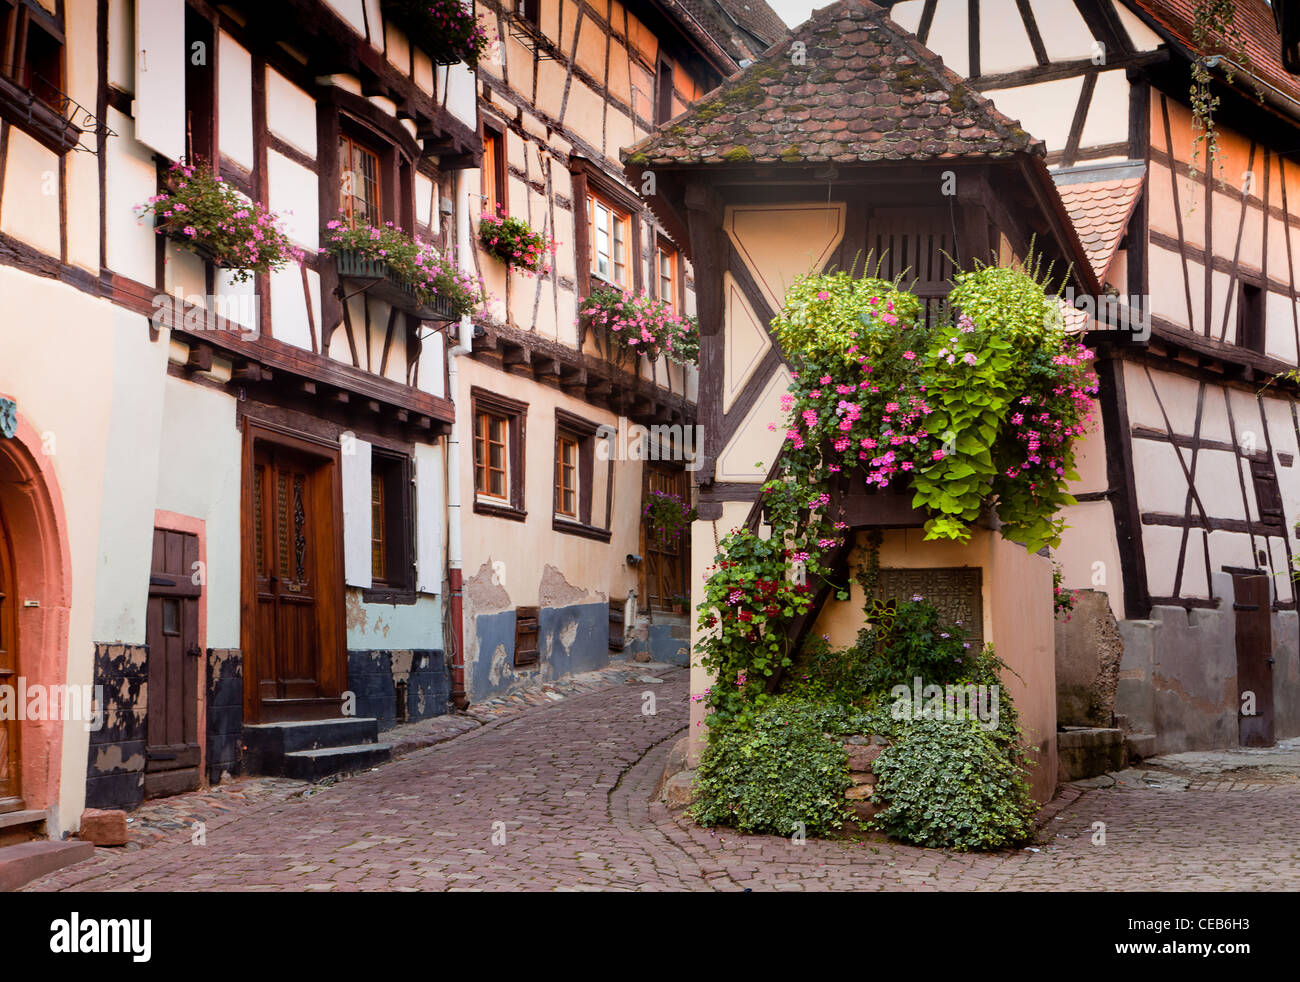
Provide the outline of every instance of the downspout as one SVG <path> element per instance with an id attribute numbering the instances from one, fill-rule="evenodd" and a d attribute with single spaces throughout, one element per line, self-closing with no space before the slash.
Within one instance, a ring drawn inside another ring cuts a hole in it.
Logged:
<path id="1" fill-rule="evenodd" d="M 464 709 L 470 704 L 465 682 L 464 630 L 463 617 L 462 527 L 459 422 L 459 411 L 447 442 L 448 506 L 448 580 L 450 599 L 450 615 L 454 641 L 452 669 L 452 699 L 456 709 Z M 457 260 L 462 270 L 470 274 L 470 243 L 469 198 L 466 171 L 462 169 L 456 172 L 456 238 Z M 459 406 L 458 357 L 470 352 L 472 345 L 472 324 L 469 315 L 463 315 L 459 324 L 459 339 L 447 352 L 448 364 L 449 397 Z"/>

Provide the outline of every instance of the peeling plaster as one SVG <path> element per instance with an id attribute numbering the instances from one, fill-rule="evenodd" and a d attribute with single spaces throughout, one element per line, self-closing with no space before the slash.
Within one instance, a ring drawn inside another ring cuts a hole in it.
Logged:
<path id="1" fill-rule="evenodd" d="M 471 603 L 475 613 L 488 613 L 508 609 L 513 606 L 511 599 L 498 572 L 494 568 L 493 560 L 489 557 L 483 564 L 475 576 L 464 581 L 463 586 L 463 595 Z"/>
<path id="2" fill-rule="evenodd" d="M 359 594 L 348 590 L 345 600 L 345 610 L 346 626 L 348 630 L 353 631 L 365 632 L 368 616 Z"/>
<path id="3" fill-rule="evenodd" d="M 591 592 L 571 584 L 559 569 L 547 563 L 544 569 L 539 590 L 541 607 L 562 607 L 580 603 L 586 603 L 605 599 L 599 595 L 593 596 Z"/>

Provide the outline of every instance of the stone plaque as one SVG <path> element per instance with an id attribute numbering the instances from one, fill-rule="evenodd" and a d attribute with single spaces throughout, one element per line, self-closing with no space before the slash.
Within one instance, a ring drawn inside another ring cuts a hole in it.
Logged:
<path id="1" fill-rule="evenodd" d="M 982 624 L 982 570 L 976 567 L 926 568 L 882 568 L 878 571 L 877 596 L 882 599 L 895 598 L 901 601 L 909 600 L 913 595 L 918 595 L 933 604 L 939 610 L 944 623 L 960 626 L 968 635 L 972 646 L 983 647 Z"/>

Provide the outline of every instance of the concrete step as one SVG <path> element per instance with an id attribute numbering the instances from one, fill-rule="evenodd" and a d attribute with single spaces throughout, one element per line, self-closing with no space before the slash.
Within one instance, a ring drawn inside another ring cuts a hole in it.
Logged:
<path id="1" fill-rule="evenodd" d="M 1066 727 L 1057 733 L 1058 764 L 1058 782 L 1063 783 L 1094 777 L 1123 768 L 1126 764 L 1124 736 L 1123 731 L 1117 728 Z"/>
<path id="2" fill-rule="evenodd" d="M 242 730 L 243 764 L 246 773 L 279 776 L 291 776 L 286 769 L 286 761 L 290 754 L 334 748 L 373 745 L 378 742 L 378 719 L 371 717 L 338 717 L 329 719 L 271 723 L 245 726 Z"/>
<path id="3" fill-rule="evenodd" d="M 1156 755 L 1156 736 L 1152 734 L 1127 734 L 1125 740 L 1126 754 L 1130 760 L 1140 760 Z"/>
<path id="4" fill-rule="evenodd" d="M 92 843 L 75 840 L 63 841 L 40 840 L 0 847 L 0 892 L 13 891 L 34 880 L 62 868 L 90 858 L 94 855 L 95 848 Z"/>
<path id="5" fill-rule="evenodd" d="M 388 762 L 392 755 L 393 745 L 389 743 L 366 743 L 357 745 L 304 750 L 285 754 L 282 763 L 282 774 L 287 777 L 311 780 L 334 774 L 354 772 Z"/>

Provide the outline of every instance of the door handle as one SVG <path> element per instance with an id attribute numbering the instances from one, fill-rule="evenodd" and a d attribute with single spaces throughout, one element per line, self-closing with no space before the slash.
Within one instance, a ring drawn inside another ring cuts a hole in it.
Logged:
<path id="1" fill-rule="evenodd" d="M 191 657 L 201 657 L 202 653 L 200 648 L 197 644 L 193 644 L 186 650 L 186 654 Z"/>
<path id="2" fill-rule="evenodd" d="M 1268 657 L 1270 658 L 1267 658 L 1267 662 L 1270 666 L 1274 664 L 1276 660 L 1272 657 Z"/>

